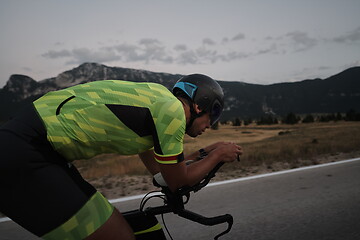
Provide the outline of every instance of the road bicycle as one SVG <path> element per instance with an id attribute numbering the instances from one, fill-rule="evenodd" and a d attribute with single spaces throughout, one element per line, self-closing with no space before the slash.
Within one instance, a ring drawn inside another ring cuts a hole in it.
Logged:
<path id="1" fill-rule="evenodd" d="M 190 192 L 197 192 L 206 186 L 223 164 L 221 161 L 215 168 L 204 177 L 204 179 L 197 184 L 191 187 L 187 186 L 181 188 L 174 192 L 171 191 L 167 186 L 165 182 L 159 174 L 154 176 L 153 180 L 153 184 L 157 187 L 161 188 L 161 190 L 148 193 L 142 200 L 138 209 L 122 213 L 132 228 L 135 234 L 137 240 L 167 240 L 164 231 L 156 217 L 157 215 L 161 215 L 164 226 L 167 233 L 171 240 L 173 239 L 166 226 L 163 215 L 168 213 L 172 213 L 176 214 L 180 217 L 208 226 L 212 226 L 220 224 L 227 223 L 227 229 L 214 237 L 215 240 L 224 235 L 230 232 L 233 224 L 233 217 L 229 214 L 212 217 L 206 217 L 185 209 L 185 205 L 190 201 Z M 162 198 L 164 205 L 153 207 L 149 207 L 145 208 L 146 203 L 153 198 Z"/>

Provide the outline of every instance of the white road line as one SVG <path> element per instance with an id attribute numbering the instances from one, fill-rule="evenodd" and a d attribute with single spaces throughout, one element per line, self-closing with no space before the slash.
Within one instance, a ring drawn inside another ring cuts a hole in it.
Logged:
<path id="1" fill-rule="evenodd" d="M 278 175 L 284 174 L 301 171 L 306 170 L 335 165 L 352 162 L 360 160 L 360 158 L 354 158 L 352 159 L 344 160 L 340 161 L 310 166 L 298 168 L 287 170 L 270 173 L 263 174 L 246 177 L 216 182 L 208 184 L 206 187 L 209 187 L 238 182 L 268 177 Z M 115 203 L 124 202 L 132 200 L 142 199 L 146 194 L 140 194 L 142 195 L 137 195 L 109 200 L 110 203 Z M 6 217 L 2 217 L 4 218 L 0 218 L 0 223 L 3 222 L 10 221 L 12 220 Z"/>
<path id="2" fill-rule="evenodd" d="M 295 172 L 312 169 L 324 167 L 334 165 L 352 162 L 360 160 L 360 158 L 354 158 L 352 159 L 345 160 L 334 162 L 321 164 L 317 165 L 313 165 L 305 167 L 297 168 L 286 170 L 269 173 L 256 175 L 252 176 L 234 179 L 216 182 L 208 184 L 207 187 L 220 185 L 238 182 L 267 177 L 284 174 Z"/>
<path id="3" fill-rule="evenodd" d="M 0 218 L 0 223 L 10 221 L 12 220 L 7 217 L 2 217 L 4 218 Z"/>

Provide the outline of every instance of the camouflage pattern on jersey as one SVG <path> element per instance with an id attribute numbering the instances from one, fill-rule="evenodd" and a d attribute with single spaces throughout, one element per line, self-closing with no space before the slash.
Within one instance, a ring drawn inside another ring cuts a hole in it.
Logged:
<path id="1" fill-rule="evenodd" d="M 181 103 L 170 91 L 160 84 L 150 83 L 138 83 L 115 80 L 93 82 L 79 85 L 65 89 L 48 93 L 34 102 L 36 108 L 46 127 L 48 140 L 52 143 L 54 149 L 70 161 L 77 159 L 87 159 L 102 153 L 116 153 L 127 155 L 140 153 L 155 147 L 155 155 L 157 160 L 162 163 L 176 163 L 183 151 L 183 139 L 185 132 L 185 114 Z M 148 127 L 151 123 L 154 127 L 154 131 L 150 135 Z M 150 113 L 150 119 L 145 117 L 136 113 Z M 122 110 L 118 114 L 114 114 L 118 109 Z M 135 122 L 137 126 L 129 126 Z M 141 130 L 136 132 L 133 128 Z M 114 111 L 110 110 L 113 106 Z"/>
<path id="2" fill-rule="evenodd" d="M 50 232 L 41 237 L 44 239 L 49 240 L 61 239 L 72 240 L 84 239 L 90 235 L 94 232 L 106 222 L 113 212 L 114 208 L 105 198 L 105 197 L 98 192 L 96 192 L 89 200 L 77 213 L 64 223 Z"/>

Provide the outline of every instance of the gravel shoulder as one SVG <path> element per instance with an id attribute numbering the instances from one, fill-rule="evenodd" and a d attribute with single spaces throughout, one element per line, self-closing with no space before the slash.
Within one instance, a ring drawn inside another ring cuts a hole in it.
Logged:
<path id="1" fill-rule="evenodd" d="M 105 196 L 109 199 L 113 199 L 128 196 L 143 194 L 155 190 L 160 190 L 152 185 L 152 176 L 148 175 L 126 175 L 128 176 L 110 177 L 103 177 L 95 179 L 89 179 L 88 181 L 100 191 Z M 290 169 L 289 163 L 276 163 L 271 166 L 262 166 L 252 167 L 245 169 L 230 171 L 232 170 L 223 171 L 219 171 L 216 176 L 212 181 L 220 181 L 238 178 L 267 173 Z M 356 152 L 348 153 L 340 153 L 336 155 L 327 155 L 320 157 L 315 160 L 298 160 L 298 167 L 307 166 L 339 161 L 347 159 L 355 158 L 360 156 L 360 151 Z M 229 164 L 237 164 L 235 162 Z"/>

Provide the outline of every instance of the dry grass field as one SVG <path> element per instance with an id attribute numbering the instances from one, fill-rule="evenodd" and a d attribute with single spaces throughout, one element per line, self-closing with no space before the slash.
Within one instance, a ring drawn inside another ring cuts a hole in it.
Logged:
<path id="1" fill-rule="evenodd" d="M 293 125 L 275 125 L 263 126 L 251 125 L 238 127 L 232 126 L 220 126 L 218 130 L 209 130 L 197 138 L 186 137 L 184 148 L 189 153 L 217 141 L 232 141 L 240 144 L 244 150 L 240 163 L 236 162 L 224 165 L 217 176 L 217 180 L 234 178 L 267 172 L 275 171 L 340 160 L 360 156 L 360 122 L 332 122 L 328 123 L 297 124 Z M 122 196 L 146 192 L 152 189 L 151 177 L 137 156 L 122 156 L 111 154 L 99 156 L 93 159 L 76 161 L 76 165 L 82 174 L 86 178 L 108 197 L 112 198 Z"/>

